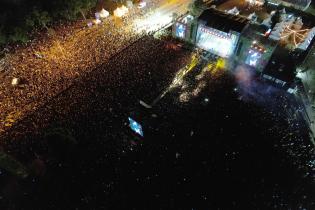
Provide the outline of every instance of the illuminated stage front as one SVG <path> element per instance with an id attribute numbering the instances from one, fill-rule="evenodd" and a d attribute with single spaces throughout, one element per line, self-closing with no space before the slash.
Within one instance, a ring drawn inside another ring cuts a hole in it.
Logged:
<path id="1" fill-rule="evenodd" d="M 183 39 L 186 37 L 186 25 L 185 25 L 181 23 L 176 23 L 176 31 L 175 33 L 176 37 Z"/>
<path id="2" fill-rule="evenodd" d="M 197 46 L 212 53 L 225 58 L 230 57 L 233 53 L 237 44 L 239 37 L 240 36 L 235 33 L 227 33 L 211 28 L 200 25 L 198 28 L 197 32 L 196 41 Z"/>

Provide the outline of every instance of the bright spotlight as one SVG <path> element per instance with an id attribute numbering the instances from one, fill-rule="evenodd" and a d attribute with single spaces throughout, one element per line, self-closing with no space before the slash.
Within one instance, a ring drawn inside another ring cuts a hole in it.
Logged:
<path id="1" fill-rule="evenodd" d="M 114 16 L 118 17 L 122 17 L 126 15 L 128 12 L 128 8 L 123 5 L 124 6 L 118 7 L 118 8 L 114 10 Z"/>
<path id="2" fill-rule="evenodd" d="M 15 86 L 19 84 L 19 79 L 17 78 L 13 78 L 11 83 L 14 87 Z"/>
<path id="3" fill-rule="evenodd" d="M 150 32 L 155 31 L 162 27 L 163 27 L 168 24 L 172 21 L 172 17 L 167 14 L 161 14 L 160 12 L 156 12 L 146 17 L 140 19 L 136 19 L 134 22 L 134 27 L 137 32 L 142 32 L 143 30 L 147 32 L 147 33 Z"/>
<path id="4" fill-rule="evenodd" d="M 146 6 L 146 2 L 143 2 L 143 1 L 139 3 L 138 8 L 142 9 L 143 8 Z"/>
<path id="5" fill-rule="evenodd" d="M 102 21 L 98 19 L 94 19 L 96 20 L 93 20 L 93 23 L 96 25 L 100 24 L 101 22 Z"/>
<path id="6" fill-rule="evenodd" d="M 104 9 L 103 8 L 100 12 L 100 18 L 105 18 L 109 16 L 109 12 Z"/>

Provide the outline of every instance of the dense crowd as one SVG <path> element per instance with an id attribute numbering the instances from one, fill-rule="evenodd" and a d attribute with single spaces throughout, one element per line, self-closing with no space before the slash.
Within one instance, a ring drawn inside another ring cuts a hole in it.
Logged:
<path id="1" fill-rule="evenodd" d="M 1 112 L 0 117 L 0 131 L 3 132 L 6 128 L 11 127 L 14 122 L 26 116 L 39 107 L 46 101 L 68 87 L 72 83 L 75 78 L 88 72 L 98 66 L 104 63 L 115 54 L 141 37 L 145 32 L 140 33 L 134 29 L 132 24 L 134 19 L 141 17 L 140 12 L 145 16 L 145 12 L 139 11 L 136 7 L 126 16 L 121 19 L 111 16 L 98 25 L 89 28 L 84 21 L 69 25 L 61 25 L 56 28 L 55 32 L 47 37 L 41 36 L 31 42 L 28 46 L 19 48 L 14 53 L 8 53 L 0 62 L 1 81 L 0 86 L 0 108 Z M 14 78 L 18 79 L 18 84 L 11 85 Z M 153 8 L 159 1 L 154 1 L 151 6 Z"/>
<path id="2" fill-rule="evenodd" d="M 51 208 L 62 205 L 72 209 L 83 205 L 108 208 L 127 208 L 126 203 L 131 207 L 150 208 L 155 205 L 165 209 L 174 202 L 175 209 L 188 205 L 195 208 L 199 203 L 213 208 L 225 206 L 228 208 L 263 207 L 274 209 L 281 208 L 305 208 L 314 206 L 312 191 L 314 180 L 314 167 L 308 166 L 314 157 L 303 122 L 285 110 L 295 109 L 294 99 L 282 91 L 257 82 L 245 88 L 226 71 L 210 69 L 203 73 L 203 67 L 199 65 L 183 78 L 182 84 L 174 88 L 150 110 L 141 115 L 143 109 L 139 109 L 139 99 L 149 103 L 162 92 L 169 87 L 178 71 L 191 62 L 192 53 L 182 48 L 172 39 L 157 40 L 150 36 L 145 36 L 112 58 L 106 63 L 77 80 L 74 85 L 54 98 L 46 105 L 14 127 L 7 137 L 6 147 L 10 153 L 27 163 L 40 158 L 48 168 L 44 180 L 38 174 L 30 186 L 20 185 L 20 190 L 27 194 L 21 203 L 25 206 L 36 205 Z M 66 160 L 46 152 L 50 148 L 45 139 L 45 133 L 55 127 L 69 130 L 77 141 L 80 152 L 74 153 L 67 150 L 68 156 Z M 143 125 L 145 137 L 143 143 L 129 131 L 127 119 L 129 115 L 134 117 Z M 188 100 L 180 100 L 183 93 L 193 93 L 198 90 L 195 95 L 191 94 Z M 135 198 L 139 196 L 151 202 L 141 202 Z M 114 202 L 121 195 L 124 202 Z M 237 192 L 245 185 L 248 191 Z M 161 189 L 166 185 L 171 186 L 165 192 Z M 48 186 L 44 193 L 40 187 L 43 185 Z M 39 190 L 34 192 L 29 189 Z M 181 188 L 180 193 L 176 189 Z"/>
<path id="3" fill-rule="evenodd" d="M 177 70 L 189 63 L 191 58 L 191 53 L 177 46 L 176 41 L 172 40 L 161 41 L 156 39 L 149 35 L 146 35 L 124 49 L 124 50 L 110 58 L 106 63 L 85 74 L 85 76 L 77 79 L 70 87 L 59 94 L 42 107 L 36 112 L 23 119 L 20 123 L 10 129 L 4 136 L 8 141 L 8 145 L 15 147 L 16 153 L 20 153 L 23 147 L 19 143 L 24 144 L 22 141 L 17 144 L 11 144 L 10 139 L 19 139 L 27 135 L 35 136 L 54 121 L 61 122 L 65 121 L 69 124 L 76 126 L 77 121 L 75 117 L 85 112 L 102 113 L 104 109 L 111 112 L 114 109 L 124 109 L 125 113 L 119 113 L 124 115 L 131 111 L 140 100 L 150 103 L 171 82 Z M 90 110 L 91 103 L 101 103 L 98 109 L 94 108 Z M 106 116 L 106 119 L 100 120 L 108 123 L 113 121 L 112 116 Z M 92 129 L 97 125 L 92 124 L 87 126 Z M 103 123 L 94 120 L 92 123 Z M 131 104 L 121 105 L 127 102 Z M 107 100 L 102 100 L 103 96 Z M 120 120 L 123 117 L 119 116 Z"/>
<path id="4" fill-rule="evenodd" d="M 190 61 L 191 53 L 176 46 L 176 41 L 172 40 L 159 41 L 151 36 L 144 36 L 121 52 L 112 57 L 109 61 L 79 79 L 68 89 L 52 99 L 44 106 L 12 128 L 5 138 L 5 147 L 7 151 L 25 163 L 30 162 L 39 155 L 48 165 L 50 157 L 47 153 L 47 143 L 43 139 L 44 133 L 52 127 L 50 126 L 64 127 L 72 132 L 76 139 L 83 145 L 88 142 L 87 153 L 99 154 L 99 149 L 103 148 L 107 151 L 101 155 L 114 156 L 116 153 L 121 154 L 125 151 L 130 151 L 130 141 L 126 142 L 126 131 L 128 130 L 126 124 L 128 115 L 137 107 L 139 100 L 143 100 L 149 103 L 152 100 L 171 82 L 178 69 L 180 69 Z M 89 170 L 83 166 L 91 158 L 89 158 L 79 164 L 81 170 Z M 94 168 L 93 164 L 87 168 Z M 102 162 L 108 160 L 97 160 Z M 11 139 L 15 139 L 14 143 Z"/>
<path id="5" fill-rule="evenodd" d="M 21 97 L 12 108 L 14 98 L 4 98 L 7 104 L 0 106 L 13 112 L 17 107 L 24 112 L 20 117 L 27 116 L 4 133 L 2 143 L 5 150 L 33 170 L 27 179 L 18 182 L 0 170 L 0 181 L 3 185 L 0 196 L 3 200 L 4 208 L 44 209 L 103 209 L 186 209 L 216 209 L 220 208 L 233 209 L 290 209 L 314 208 L 314 150 L 310 144 L 306 125 L 300 118 L 299 106 L 292 97 L 282 91 L 252 80 L 253 84 L 245 86 L 226 71 L 216 71 L 211 68 L 204 72 L 203 67 L 199 65 L 183 78 L 182 83 L 171 90 L 150 110 L 139 105 L 139 100 L 150 103 L 171 84 L 178 72 L 191 62 L 193 53 L 171 38 L 156 39 L 149 35 L 121 31 L 127 27 L 117 27 L 129 23 L 127 18 L 119 22 L 113 19 L 104 22 L 105 27 L 98 26 L 87 29 L 78 28 L 78 37 L 65 36 L 66 42 L 54 42 L 48 54 L 41 48 L 40 58 L 33 55 L 32 62 L 21 63 L 8 76 L 25 77 L 25 86 L 11 90 L 11 94 Z M 67 130 L 77 142 L 74 151 L 61 144 L 54 152 L 46 137 L 55 128 Z M 128 116 L 134 117 L 143 125 L 145 138 L 138 138 L 128 129 Z M 25 65 L 38 67 L 38 71 L 23 73 L 19 69 Z M 63 56 L 59 55 L 64 48 L 67 53 Z M 185 94 L 190 96 L 181 101 Z M 29 51 L 29 57 L 35 51 Z M 7 79 L 7 88 L 11 81 Z M 36 112 L 28 112 L 37 108 Z M 19 71 L 21 75 L 13 74 Z"/>

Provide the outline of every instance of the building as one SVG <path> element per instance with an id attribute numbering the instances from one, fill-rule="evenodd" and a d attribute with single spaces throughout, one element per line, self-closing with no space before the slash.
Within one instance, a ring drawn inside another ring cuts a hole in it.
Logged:
<path id="1" fill-rule="evenodd" d="M 192 15 L 188 14 L 186 14 L 176 19 L 175 25 L 174 23 L 172 29 L 173 36 L 187 42 L 192 42 L 193 38 L 193 31 L 194 27 L 195 19 Z"/>
<path id="2" fill-rule="evenodd" d="M 187 14 L 177 19 L 173 27 L 173 36 L 182 40 L 193 44 L 204 50 L 221 57 L 228 58 L 233 56 L 237 47 L 239 39 L 241 35 L 245 28 L 249 25 L 249 21 L 247 18 L 230 14 L 212 8 L 203 11 L 199 17 L 195 18 L 192 16 Z"/>
<path id="3" fill-rule="evenodd" d="M 194 18 L 190 15 L 186 15 L 178 19 L 173 27 L 173 32 L 174 36 L 185 41 L 189 42 L 202 49 L 220 57 L 229 59 L 229 66 L 242 65 L 246 66 L 257 74 L 279 86 L 287 89 L 291 88 L 295 81 L 296 71 L 296 67 L 303 61 L 305 56 L 309 50 L 309 46 L 314 42 L 315 30 L 313 23 L 304 16 L 297 15 L 284 9 L 273 12 L 267 17 L 268 21 L 257 22 L 243 16 L 232 14 L 212 8 L 204 10 L 199 16 Z M 265 23 L 270 21 L 270 25 Z"/>
<path id="4" fill-rule="evenodd" d="M 281 4 L 287 7 L 292 7 L 296 9 L 303 10 L 303 11 L 307 9 L 310 5 L 311 4 L 311 0 L 269 0 L 268 3 L 277 5 Z"/>
<path id="5" fill-rule="evenodd" d="M 210 52 L 221 57 L 228 58 L 234 55 L 240 37 L 242 33 L 249 23 L 249 20 L 244 17 L 225 13 L 218 10 L 212 8 L 212 9 L 203 10 L 205 11 L 198 17 L 198 22 L 196 30 L 196 34 L 194 42 L 200 48 Z"/>
<path id="6" fill-rule="evenodd" d="M 192 42 L 196 46 L 221 57 L 229 58 L 231 70 L 235 69 L 239 66 L 249 71 L 255 75 L 275 86 L 282 88 L 293 94 L 302 108 L 298 111 L 308 124 L 310 129 L 313 143 L 315 144 L 315 45 L 315 17 L 302 11 L 308 7 L 311 1 L 307 0 L 303 1 L 285 0 L 281 1 L 273 0 L 267 1 L 266 4 L 253 7 L 254 1 L 248 0 L 250 7 L 237 1 L 226 2 L 223 7 L 219 7 L 222 11 L 211 9 L 204 10 L 194 21 L 196 26 L 192 28 L 191 38 Z M 243 19 L 247 16 L 248 21 Z"/>
<path id="7" fill-rule="evenodd" d="M 240 41 L 236 52 L 235 59 L 238 64 L 247 65 L 251 67 L 260 73 L 262 73 L 267 65 L 274 51 L 278 44 L 277 42 L 269 39 L 265 35 L 266 29 L 264 26 L 257 24 L 251 24 L 243 33 L 241 37 L 240 36 Z"/>

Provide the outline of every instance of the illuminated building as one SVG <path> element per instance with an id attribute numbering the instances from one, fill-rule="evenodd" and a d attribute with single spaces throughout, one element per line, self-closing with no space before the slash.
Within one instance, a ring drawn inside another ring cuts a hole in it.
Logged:
<path id="1" fill-rule="evenodd" d="M 295 71 L 296 63 L 292 53 L 290 55 L 290 51 L 282 46 L 281 46 L 279 41 L 269 38 L 265 32 L 266 28 L 264 26 L 256 24 L 252 24 L 243 34 L 240 39 L 240 43 L 236 52 L 235 61 L 236 65 L 244 65 L 251 69 L 256 73 L 256 75 L 270 82 L 279 87 L 286 89 L 288 89 L 294 81 L 295 75 Z"/>
<path id="2" fill-rule="evenodd" d="M 254 69 L 260 73 L 264 70 L 268 63 L 278 43 L 276 41 L 268 39 L 265 35 L 265 28 L 257 24 L 251 24 L 243 33 L 240 39 L 238 47 L 236 53 L 235 60 L 239 63 L 237 64 L 242 64 L 247 65 Z"/>
<path id="3" fill-rule="evenodd" d="M 190 15 L 185 15 L 177 19 L 173 27 L 173 36 L 187 42 L 194 44 L 200 48 L 213 54 L 217 55 L 221 57 L 230 58 L 234 53 L 238 43 L 240 37 L 242 32 L 249 24 L 249 20 L 244 17 L 227 14 L 223 12 L 212 8 L 204 10 L 198 18 L 194 18 Z"/>
<path id="4" fill-rule="evenodd" d="M 193 35 L 194 17 L 188 14 L 185 15 L 177 19 L 176 22 L 173 26 L 173 36 L 182 40 L 189 42 L 191 42 L 193 38 Z"/>
<path id="5" fill-rule="evenodd" d="M 306 10 L 310 5 L 311 4 L 311 0 L 269 0 L 268 2 L 269 4 L 273 4 L 277 5 L 281 4 L 288 7 L 291 7 L 302 10 Z"/>
<path id="6" fill-rule="evenodd" d="M 234 53 L 240 37 L 243 31 L 249 24 L 249 20 L 244 17 L 234 15 L 225 13 L 215 9 L 207 9 L 199 16 L 197 30 L 195 38 L 195 44 L 199 47 L 216 55 L 227 58 L 231 57 Z"/>
<path id="7" fill-rule="evenodd" d="M 314 41 L 315 31 L 314 22 L 302 13 L 299 13 L 300 17 L 291 12 L 286 12 L 284 8 L 281 11 L 275 12 L 265 19 L 261 24 L 257 23 L 251 24 L 245 32 L 241 36 L 235 59 L 238 64 L 246 65 L 254 70 L 264 78 L 274 83 L 279 86 L 288 88 L 294 82 L 296 74 L 296 68 L 304 59 L 311 46 Z M 278 12 L 278 17 L 274 18 L 273 16 L 277 15 Z M 271 24 L 266 24 L 269 20 Z"/>
<path id="8" fill-rule="evenodd" d="M 246 2 L 247 2 L 252 6 L 262 6 L 265 2 L 265 0 L 246 0 Z"/>
<path id="9" fill-rule="evenodd" d="M 269 39 L 275 40 L 280 42 L 281 45 L 289 49 L 293 50 L 297 48 L 301 50 L 306 50 L 310 44 L 315 35 L 315 27 L 313 26 L 308 25 L 308 26 L 304 24 L 302 18 L 298 17 L 291 13 L 286 14 L 285 10 L 281 15 L 280 22 L 276 23 L 274 27 L 272 29 L 269 36 Z"/>
<path id="10" fill-rule="evenodd" d="M 294 82 L 296 74 L 296 68 L 304 59 L 311 46 L 315 41 L 315 20 L 301 12 L 297 14 L 288 9 L 289 12 L 282 8 L 269 14 L 264 15 L 264 19 L 258 17 L 259 21 L 253 21 L 250 18 L 221 11 L 214 8 L 210 8 L 204 10 L 198 17 L 189 19 L 191 21 L 183 21 L 187 15 L 182 17 L 177 20 L 173 27 L 173 35 L 178 38 L 184 41 L 189 42 L 201 49 L 217 56 L 229 59 L 229 67 L 232 71 L 233 66 L 243 65 L 250 69 L 257 75 L 273 83 L 286 89 L 290 87 Z"/>

